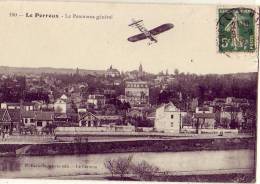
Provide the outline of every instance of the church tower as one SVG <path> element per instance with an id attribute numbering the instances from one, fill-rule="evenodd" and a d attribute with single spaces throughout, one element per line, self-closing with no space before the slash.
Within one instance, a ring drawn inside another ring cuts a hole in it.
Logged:
<path id="1" fill-rule="evenodd" d="M 76 73 L 77 77 L 79 74 L 79 70 L 77 66 Z"/>
<path id="2" fill-rule="evenodd" d="M 139 66 L 139 73 L 142 73 L 143 72 L 143 68 L 141 63 Z"/>
<path id="3" fill-rule="evenodd" d="M 144 75 L 142 64 L 140 64 L 139 67 L 138 74 L 138 78 L 141 79 L 142 79 L 142 78 Z"/>

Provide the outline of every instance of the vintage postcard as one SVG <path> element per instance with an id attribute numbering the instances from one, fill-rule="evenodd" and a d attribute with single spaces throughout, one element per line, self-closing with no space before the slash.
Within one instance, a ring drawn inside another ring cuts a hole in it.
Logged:
<path id="1" fill-rule="evenodd" d="M 35 179 L 98 180 L 186 182 L 209 182 L 252 183 L 256 182 L 257 87 L 258 78 L 259 20 L 259 7 L 251 5 L 208 5 L 144 3 L 64 2 L 0 1 L 0 168 L 0 179 L 31 178 Z"/>

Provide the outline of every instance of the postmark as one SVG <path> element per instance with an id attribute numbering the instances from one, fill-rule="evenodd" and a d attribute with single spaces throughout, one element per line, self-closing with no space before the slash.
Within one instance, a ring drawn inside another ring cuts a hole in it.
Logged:
<path id="1" fill-rule="evenodd" d="M 255 23 L 255 12 L 253 9 L 247 8 L 219 8 L 218 11 L 218 17 L 219 17 L 217 25 L 218 27 L 218 49 L 220 53 L 233 52 L 254 52 L 256 49 Z"/>

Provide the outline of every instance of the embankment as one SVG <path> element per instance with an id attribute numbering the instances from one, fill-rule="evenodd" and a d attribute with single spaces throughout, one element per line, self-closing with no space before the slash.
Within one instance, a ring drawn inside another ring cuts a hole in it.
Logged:
<path id="1" fill-rule="evenodd" d="M 189 139 L 185 138 L 186 139 L 159 140 L 155 140 L 115 141 L 97 142 L 75 143 L 66 142 L 39 144 L 0 144 L 0 153 L 9 155 L 13 155 L 15 152 L 15 155 L 35 155 L 39 156 L 44 155 L 56 155 L 77 154 L 110 153 L 133 152 L 169 152 L 188 151 L 211 150 L 219 150 L 242 149 L 255 149 L 255 138 L 250 137 L 242 138 L 209 138 L 199 139 L 193 138 Z"/>

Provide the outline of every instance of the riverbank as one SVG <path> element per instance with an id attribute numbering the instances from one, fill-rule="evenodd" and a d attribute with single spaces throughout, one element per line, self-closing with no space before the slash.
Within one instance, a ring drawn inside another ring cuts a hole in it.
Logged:
<path id="1" fill-rule="evenodd" d="M 222 150 L 245 149 L 255 149 L 255 137 L 197 137 L 199 138 L 193 137 L 177 137 L 179 138 L 163 139 L 138 139 L 134 140 L 94 141 L 82 143 L 70 142 L 57 142 L 34 144 L 10 144 L 8 143 L 4 144 L 0 144 L 0 150 L 1 156 L 5 156 L 5 154 L 8 156 L 31 155 L 35 156 L 54 155 L 86 154 L 105 153 L 113 153 L 136 152 L 171 152 L 190 151 L 213 150 Z"/>
<path id="2" fill-rule="evenodd" d="M 252 173 L 232 173 L 228 174 L 218 174 L 198 175 L 175 175 L 159 176 L 155 176 L 153 180 L 153 181 L 157 181 L 178 182 L 212 182 L 239 183 L 254 183 L 255 181 L 255 175 Z M 48 177 L 48 179 L 64 179 L 85 180 L 100 180 L 125 181 L 140 181 L 134 177 L 126 177 L 122 178 L 118 177 L 111 177 L 111 175 L 75 175 L 73 176 L 68 176 L 52 177 Z"/>

